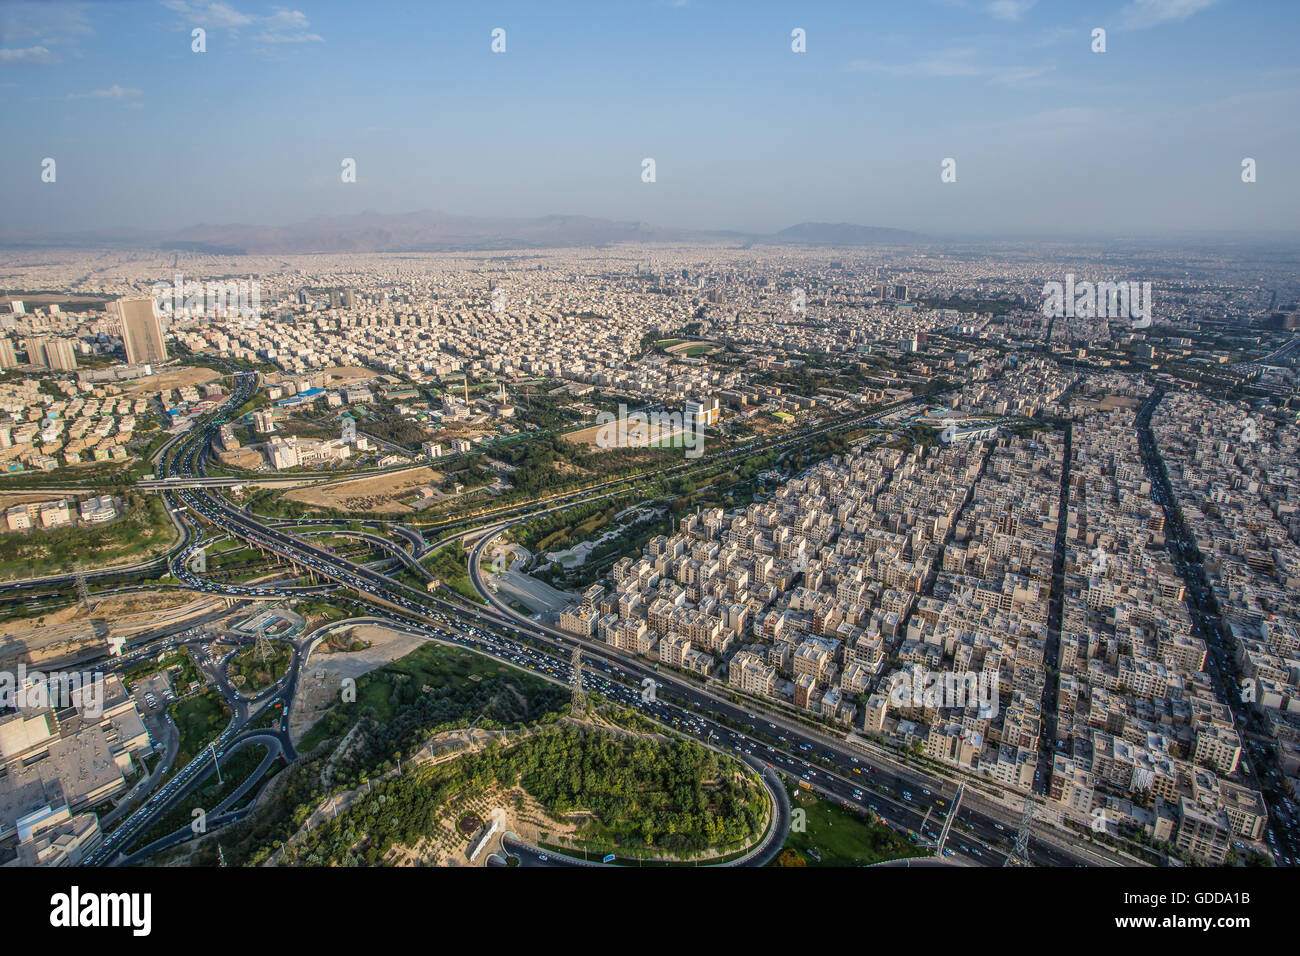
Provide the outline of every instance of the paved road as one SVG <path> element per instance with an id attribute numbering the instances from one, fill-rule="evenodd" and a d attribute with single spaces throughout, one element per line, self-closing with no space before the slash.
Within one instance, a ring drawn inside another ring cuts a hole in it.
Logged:
<path id="1" fill-rule="evenodd" d="M 204 833 L 209 833 L 243 816 L 248 810 L 232 811 L 225 809 L 237 802 L 255 786 L 274 761 L 283 757 L 290 759 L 286 751 L 287 735 L 268 730 L 254 730 L 238 737 L 227 746 L 220 756 L 224 759 L 246 746 L 260 744 L 268 747 L 268 754 L 238 788 L 206 817 Z M 184 804 L 190 793 L 217 772 L 217 763 L 207 751 L 186 768 L 190 771 L 183 782 L 154 804 L 148 814 L 128 821 L 132 828 L 129 832 L 132 839 L 175 808 Z M 192 825 L 187 823 L 173 832 L 154 841 L 126 856 L 121 855 L 121 847 L 129 845 L 130 840 L 119 837 L 120 830 L 109 836 L 118 838 L 111 853 L 102 844 L 95 851 L 94 865 L 131 865 L 145 860 L 159 852 L 195 837 Z"/>
<path id="2" fill-rule="evenodd" d="M 1172 557 L 1184 580 L 1187 601 L 1195 634 L 1203 640 L 1208 650 L 1206 666 L 1217 699 L 1225 703 L 1232 712 L 1235 727 L 1246 737 L 1251 727 L 1260 728 L 1258 715 L 1241 699 L 1240 686 L 1235 679 L 1231 639 L 1222 623 L 1213 591 L 1206 576 L 1202 559 L 1194 540 L 1184 523 L 1150 424 L 1152 414 L 1164 396 L 1164 389 L 1156 389 L 1141 407 L 1135 422 L 1145 469 L 1153 487 L 1153 495 L 1165 514 L 1168 546 Z M 1277 849 L 1272 851 L 1275 859 L 1300 859 L 1300 833 L 1291 829 L 1289 822 L 1279 816 L 1277 806 L 1266 806 Z M 1258 775 L 1260 760 L 1255 758 L 1249 764 L 1251 770 L 1245 779 L 1263 795 L 1265 789 Z M 1299 337 L 1285 348 L 1300 343 Z"/>
<path id="3" fill-rule="evenodd" d="M 691 734 L 758 758 L 786 774 L 808 777 L 826 773 L 825 785 L 848 804 L 870 808 L 891 823 L 908 829 L 918 827 L 925 812 L 941 805 L 942 779 L 873 756 L 865 758 L 841 741 L 768 710 L 760 703 L 737 704 L 681 675 L 655 674 L 644 662 L 596 642 L 584 641 L 516 616 L 509 608 L 467 609 L 436 598 L 313 547 L 308 541 L 253 519 L 203 489 L 164 493 L 223 530 L 285 557 L 309 573 L 333 580 L 380 604 L 385 614 L 451 633 L 475 635 L 466 645 L 482 644 L 499 650 L 515 662 L 559 676 L 567 673 L 569 648 L 580 643 L 595 669 L 588 682 L 615 699 L 646 712 L 662 722 L 689 726 Z M 1006 841 L 1004 820 L 1016 821 L 1002 806 L 974 799 L 964 802 L 953 840 L 955 848 L 985 862 L 1002 862 L 994 844 Z M 1066 835 L 1036 832 L 1029 846 L 1032 861 L 1049 865 L 1082 865 L 1088 862 L 1127 862 L 1102 850 L 1073 844 Z M 203 452 L 222 416 L 219 412 L 206 429 L 201 430 L 168 461 L 169 474 L 201 474 Z M 646 705 L 637 692 L 644 680 L 656 681 L 663 690 L 658 699 Z M 484 591 L 477 565 L 481 542 L 471 562 L 471 573 L 480 592 Z M 212 587 L 193 575 L 182 579 L 197 591 Z M 233 400 L 242 402 L 250 383 L 243 379 Z M 559 505 L 533 512 L 541 515 L 568 505 Z M 758 731 L 759 720 L 766 721 L 770 730 Z M 817 760 L 823 770 L 814 769 L 808 758 Z M 764 712 L 760 719 L 744 707 Z M 912 794 L 917 789 L 929 799 Z"/>

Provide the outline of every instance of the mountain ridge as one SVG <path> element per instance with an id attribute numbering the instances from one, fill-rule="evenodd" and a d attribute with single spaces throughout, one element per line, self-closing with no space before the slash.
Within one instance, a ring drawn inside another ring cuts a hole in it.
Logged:
<path id="1" fill-rule="evenodd" d="M 368 210 L 359 213 L 317 217 L 281 226 L 202 223 L 172 231 L 155 230 L 97 231 L 72 235 L 0 240 L 6 246 L 37 246 L 106 244 L 228 254 L 392 253 L 497 250 L 605 246 L 622 242 L 654 243 L 724 241 L 770 244 L 832 245 L 910 244 L 926 240 L 921 234 L 896 229 L 841 223 L 800 223 L 773 234 L 754 234 L 723 230 L 709 231 L 660 227 L 640 221 L 624 221 L 558 213 L 536 217 L 496 218 L 459 215 L 435 209 L 389 214 Z"/>

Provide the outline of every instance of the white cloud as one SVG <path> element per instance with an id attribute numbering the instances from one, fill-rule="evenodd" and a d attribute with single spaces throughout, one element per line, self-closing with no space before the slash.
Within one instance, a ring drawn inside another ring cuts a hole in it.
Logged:
<path id="1" fill-rule="evenodd" d="M 70 47 L 74 56 L 76 44 L 83 38 L 93 33 L 86 16 L 84 3 L 33 3 L 20 0 L 0 0 L 0 38 L 6 45 L 0 52 L 0 65 L 28 66 L 35 65 L 49 65 L 62 62 L 67 51 L 59 48 Z"/>
<path id="2" fill-rule="evenodd" d="M 854 72 L 876 72 L 896 76 L 908 76 L 942 78 L 982 78 L 991 83 L 1007 86 L 1024 85 L 1053 71 L 1054 65 L 1031 66 L 1011 65 L 985 65 L 976 61 L 977 51 L 972 48 L 959 48 L 934 53 L 908 63 L 882 63 L 873 61 L 857 60 L 850 62 L 848 69 Z"/>
<path id="3" fill-rule="evenodd" d="M 60 62 L 60 58 L 43 45 L 18 49 L 0 49 L 0 64 L 27 65 L 48 65 Z"/>
<path id="4" fill-rule="evenodd" d="M 889 64 L 872 61 L 854 60 L 849 65 L 849 69 L 856 72 L 879 72 L 897 76 L 920 76 L 943 77 L 977 76 L 981 74 L 981 68 L 972 61 L 977 51 L 971 48 L 939 51 L 909 63 L 897 63 Z"/>
<path id="5" fill-rule="evenodd" d="M 993 0 L 986 6 L 986 12 L 998 19 L 1010 21 L 1019 21 L 1036 4 L 1037 0 Z"/>
<path id="6" fill-rule="evenodd" d="M 323 37 L 316 33 L 300 32 L 298 33 L 263 33 L 258 36 L 259 41 L 271 43 L 291 43 L 324 42 Z"/>
<path id="7" fill-rule="evenodd" d="M 93 33 L 86 15 L 86 3 L 35 3 L 18 0 L 6 0 L 0 7 L 0 31 L 6 42 L 34 41 L 46 47 L 72 42 Z"/>
<path id="8" fill-rule="evenodd" d="M 68 99 L 94 98 L 99 99 L 126 99 L 141 96 L 140 89 L 125 88 L 115 84 L 107 89 L 95 90 L 88 93 L 80 93 L 68 94 Z"/>
<path id="9" fill-rule="evenodd" d="M 235 29 L 252 24 L 255 16 L 242 12 L 223 2 L 192 3 L 187 0 L 163 0 L 163 6 L 179 14 L 192 24 L 209 29 Z"/>
<path id="10" fill-rule="evenodd" d="M 323 38 L 318 34 L 309 32 L 310 22 L 302 11 L 277 8 L 273 14 L 262 21 L 263 32 L 258 38 L 264 42 L 283 43 L 323 42 Z"/>
<path id="11" fill-rule="evenodd" d="M 1163 23 L 1186 20 L 1195 14 L 1213 5 L 1218 0 L 1132 0 L 1122 11 L 1124 23 L 1127 27 L 1137 29 L 1152 27 Z"/>
<path id="12" fill-rule="evenodd" d="M 257 29 L 256 40 L 263 43 L 278 44 L 295 44 L 325 41 L 321 35 L 311 31 L 309 18 L 300 10 L 278 7 L 269 15 L 246 13 L 220 0 L 161 0 L 163 6 L 179 15 L 185 28 L 200 26 L 210 30 L 225 30 L 237 35 L 242 28 Z"/>

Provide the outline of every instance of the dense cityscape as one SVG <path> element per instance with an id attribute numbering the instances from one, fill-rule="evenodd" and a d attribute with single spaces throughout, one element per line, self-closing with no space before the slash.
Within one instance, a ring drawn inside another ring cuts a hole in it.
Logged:
<path id="1" fill-rule="evenodd" d="M 0 863 L 52 929 L 105 928 L 171 940 L 192 929 L 191 904 L 240 895 L 233 930 L 361 927 L 388 915 L 394 884 L 357 880 L 358 869 L 425 869 L 437 903 L 472 895 L 532 927 L 528 901 L 467 883 L 466 869 L 531 888 L 522 868 L 575 880 L 604 869 L 662 892 L 666 870 L 707 870 L 714 904 L 747 906 L 736 868 L 838 899 L 848 867 L 917 917 L 938 893 L 995 913 L 1015 894 L 1033 931 L 1059 926 L 1062 902 L 1084 903 L 1080 929 L 1242 930 L 1281 921 L 1279 871 L 1300 863 L 1300 272 L 1290 58 L 1284 10 L 1247 17 L 1233 0 L 1120 0 L 1089 23 L 1031 0 L 924 0 L 873 11 L 756 4 L 745 16 L 686 0 L 591 13 L 563 3 L 476 11 L 293 9 L 184 0 L 121 5 L 17 0 L 0 15 L 0 90 L 20 135 L 0 159 L 0 181 L 21 181 L 0 227 Z M 152 141 L 153 131 L 192 114 L 208 132 Z"/>
<path id="2" fill-rule="evenodd" d="M 1155 321 L 1045 315 L 1020 251 L 972 253 L 782 247 L 754 252 L 689 245 L 485 254 L 297 257 L 281 272 L 231 276 L 245 261 L 181 254 L 121 259 L 68 250 L 29 254 L 5 276 L 10 287 L 66 290 L 7 301 L 0 355 L 6 365 L 6 651 L 32 670 L 88 666 L 106 681 L 99 722 L 53 698 L 5 717 L 4 821 L 13 863 L 100 863 L 181 852 L 197 863 L 216 850 L 175 813 L 204 792 L 224 756 L 253 772 L 194 806 L 232 818 L 229 854 L 241 852 L 237 793 L 320 732 L 295 698 L 348 676 L 365 688 L 393 681 L 413 638 L 477 643 L 570 691 L 575 716 L 618 725 L 644 710 L 750 765 L 903 837 L 897 848 L 992 865 L 1049 851 L 1096 863 L 1293 863 L 1294 786 L 1300 770 L 1297 673 L 1296 330 L 1295 277 L 1278 274 L 1267 289 L 1225 260 L 1213 279 L 1160 290 Z M 419 734 L 348 759 L 352 774 L 436 754 L 465 731 L 418 723 Z M 467 864 L 475 845 L 447 840 L 437 826 L 414 846 L 388 845 L 378 859 Z M 506 824 L 520 840 L 528 819 L 537 847 L 556 839 L 564 821 L 544 806 Z M 722 730 L 705 729 L 699 700 L 737 710 Z M 629 409 L 678 423 L 654 437 Z M 259 313 L 238 307 L 240 284 L 259 290 Z M 683 432 L 701 437 L 698 458 L 678 447 Z M 333 789 L 309 796 L 305 808 L 340 800 Z M 148 281 L 169 274 L 184 301 Z M 344 851 L 373 859 L 366 839 Z M 1096 275 L 1085 253 L 1070 270 Z"/>

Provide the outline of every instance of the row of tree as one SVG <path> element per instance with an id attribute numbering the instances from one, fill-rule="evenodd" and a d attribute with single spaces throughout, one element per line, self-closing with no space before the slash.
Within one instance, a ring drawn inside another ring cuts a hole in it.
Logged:
<path id="1" fill-rule="evenodd" d="M 395 846 L 413 847 L 437 832 L 453 801 L 468 799 L 494 787 L 506 789 L 520 785 L 555 816 L 583 810 L 593 816 L 579 831 L 599 848 L 652 847 L 678 856 L 747 842 L 759 835 L 765 816 L 762 788 L 734 762 L 690 741 L 632 740 L 606 731 L 566 726 L 542 731 L 510 747 L 497 746 L 421 772 L 390 779 L 354 803 L 345 814 L 325 822 L 308 836 L 297 857 L 308 865 L 375 865 Z"/>

